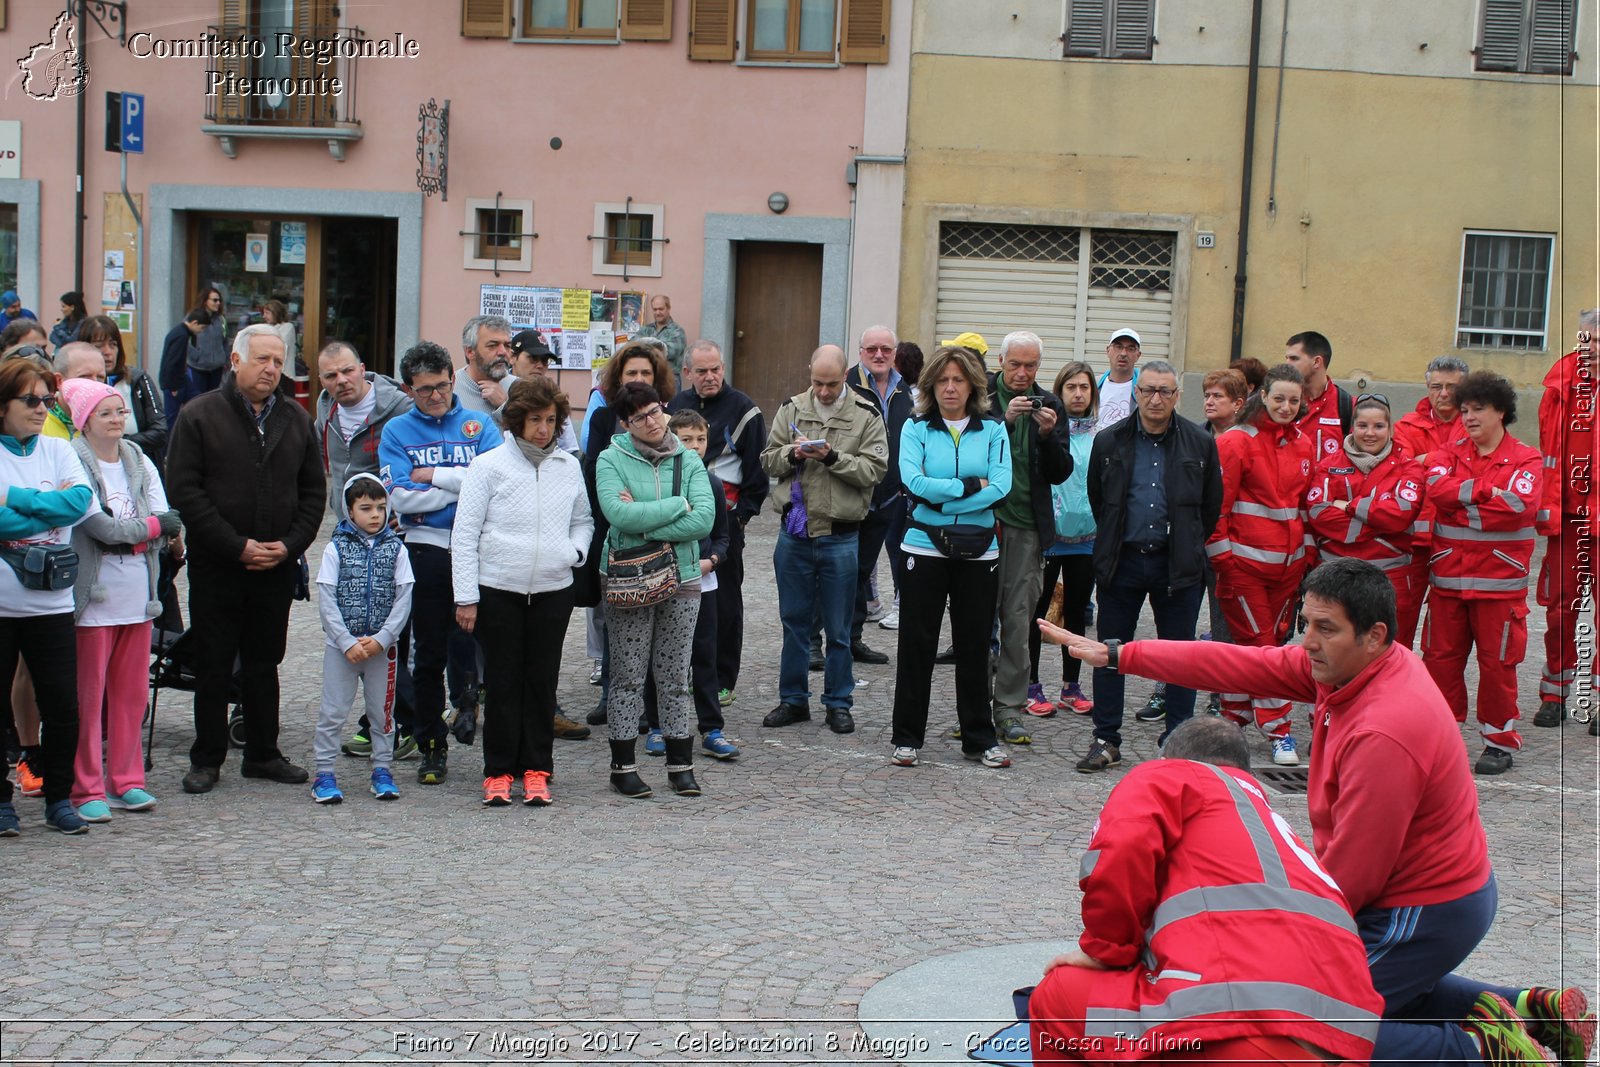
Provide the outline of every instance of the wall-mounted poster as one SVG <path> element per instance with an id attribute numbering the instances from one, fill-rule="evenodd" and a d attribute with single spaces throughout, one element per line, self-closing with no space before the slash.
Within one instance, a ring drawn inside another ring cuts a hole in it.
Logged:
<path id="1" fill-rule="evenodd" d="M 245 242 L 244 271 L 263 273 L 268 271 L 268 249 L 269 235 L 264 233 L 246 233 Z"/>
<path id="2" fill-rule="evenodd" d="M 307 232 L 307 222 L 282 222 L 280 226 L 280 240 L 279 263 L 286 265 L 302 265 L 306 263 Z"/>
<path id="3" fill-rule="evenodd" d="M 618 335 L 631 336 L 641 328 L 643 321 L 644 293 L 634 291 L 625 291 L 619 294 L 618 312 L 615 330 Z"/>

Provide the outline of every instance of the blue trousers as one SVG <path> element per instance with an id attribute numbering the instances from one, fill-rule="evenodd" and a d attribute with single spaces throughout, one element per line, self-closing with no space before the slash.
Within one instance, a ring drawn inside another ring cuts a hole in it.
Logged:
<path id="1" fill-rule="evenodd" d="M 1374 986 L 1385 1001 L 1384 1016 L 1373 1051 L 1371 1064 L 1459 1063 L 1477 1066 L 1482 1060 L 1473 1037 L 1459 1025 L 1478 996 L 1485 991 L 1496 993 L 1514 1004 L 1521 990 L 1468 980 L 1450 972 L 1472 952 L 1492 924 L 1497 905 L 1497 887 L 1493 874 L 1482 888 L 1456 900 L 1431 905 L 1364 909 L 1354 917 L 1366 949 Z"/>
<path id="2" fill-rule="evenodd" d="M 783 703 L 808 709 L 810 696 L 808 674 L 810 635 L 815 617 L 822 620 L 826 646 L 823 703 L 826 709 L 850 710 L 854 683 L 851 650 L 851 623 L 855 605 L 858 538 L 853 532 L 805 539 L 780 531 L 773 557 L 784 636 L 780 661 L 779 694 Z"/>
<path id="3" fill-rule="evenodd" d="M 1150 600 L 1158 638 L 1165 640 L 1193 640 L 1205 584 L 1198 582 L 1180 590 L 1168 589 L 1169 569 L 1166 555 L 1144 555 L 1124 545 L 1112 583 L 1098 585 L 1098 640 L 1133 640 L 1145 598 Z M 1124 675 L 1103 667 L 1093 671 L 1093 710 L 1094 736 L 1120 748 L 1125 684 Z M 1183 722 L 1193 717 L 1195 690 L 1167 686 L 1166 719 L 1161 741 Z"/>

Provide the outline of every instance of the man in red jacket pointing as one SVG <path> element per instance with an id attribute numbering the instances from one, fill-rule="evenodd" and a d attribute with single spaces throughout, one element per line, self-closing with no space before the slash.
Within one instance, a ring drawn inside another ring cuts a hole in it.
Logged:
<path id="1" fill-rule="evenodd" d="M 1181 685 L 1314 703 L 1308 800 L 1317 860 L 1343 891 L 1365 944 L 1373 983 L 1386 1002 L 1373 1060 L 1460 1063 L 1544 1062 L 1530 1036 L 1570 1061 L 1585 1061 L 1595 1035 L 1595 1020 L 1580 989 L 1490 987 L 1449 973 L 1468 956 L 1490 927 L 1498 899 L 1463 741 L 1450 709 L 1417 656 L 1390 639 L 1396 622 L 1393 587 L 1379 569 L 1364 561 L 1343 558 L 1321 565 L 1306 578 L 1302 613 L 1305 635 L 1300 645 L 1260 648 L 1153 641 L 1101 644 L 1040 621 L 1041 633 L 1086 663 Z"/>

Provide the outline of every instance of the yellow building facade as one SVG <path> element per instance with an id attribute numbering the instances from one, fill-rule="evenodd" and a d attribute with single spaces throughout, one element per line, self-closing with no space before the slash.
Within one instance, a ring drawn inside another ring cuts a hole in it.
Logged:
<path id="1" fill-rule="evenodd" d="M 1278 362 L 1289 334 L 1315 328 L 1334 344 L 1334 377 L 1364 387 L 1419 385 L 1428 360 L 1451 352 L 1531 388 L 1572 344 L 1578 313 L 1597 299 L 1596 20 L 1593 0 L 1572 0 L 1568 74 L 1532 72 L 1552 64 L 1551 26 L 1531 24 L 1533 0 L 1297 0 L 1013 0 L 1006 4 L 919 0 L 914 12 L 899 317 L 905 335 L 927 343 L 971 327 L 995 345 L 1007 329 L 1032 329 L 1046 339 L 1046 375 L 1073 357 L 1103 366 L 1110 331 L 1128 325 L 1145 335 L 1144 358 L 1169 358 L 1184 374 L 1190 403 L 1198 402 L 1198 374 L 1227 365 L 1232 351 L 1253 11 L 1260 11 L 1246 283 L 1240 354 Z M 1520 3 L 1526 17 L 1514 42 L 1506 15 Z"/>

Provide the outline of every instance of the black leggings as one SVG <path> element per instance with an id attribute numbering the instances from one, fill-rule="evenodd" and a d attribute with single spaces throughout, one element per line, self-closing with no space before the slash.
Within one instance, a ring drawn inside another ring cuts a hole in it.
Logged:
<path id="1" fill-rule="evenodd" d="M 77 689 L 76 631 L 72 612 L 51 615 L 0 618 L 0 677 L 9 692 L 19 655 L 30 671 L 41 716 L 40 762 L 33 769 L 43 775 L 43 799 L 48 803 L 68 800 L 72 790 L 79 729 Z M 0 766 L 0 802 L 12 801 L 12 783 Z"/>
<path id="2" fill-rule="evenodd" d="M 1084 621 L 1094 586 L 1094 570 L 1092 554 L 1061 555 L 1044 557 L 1043 593 L 1035 611 L 1035 618 L 1045 618 L 1058 580 L 1064 582 L 1063 626 L 1078 633 L 1084 629 Z M 1038 683 L 1041 651 L 1041 637 L 1036 625 L 1029 628 L 1030 681 Z M 1081 662 L 1071 656 L 1063 645 L 1060 650 L 1063 662 L 1062 672 L 1063 684 L 1079 682 Z"/>

